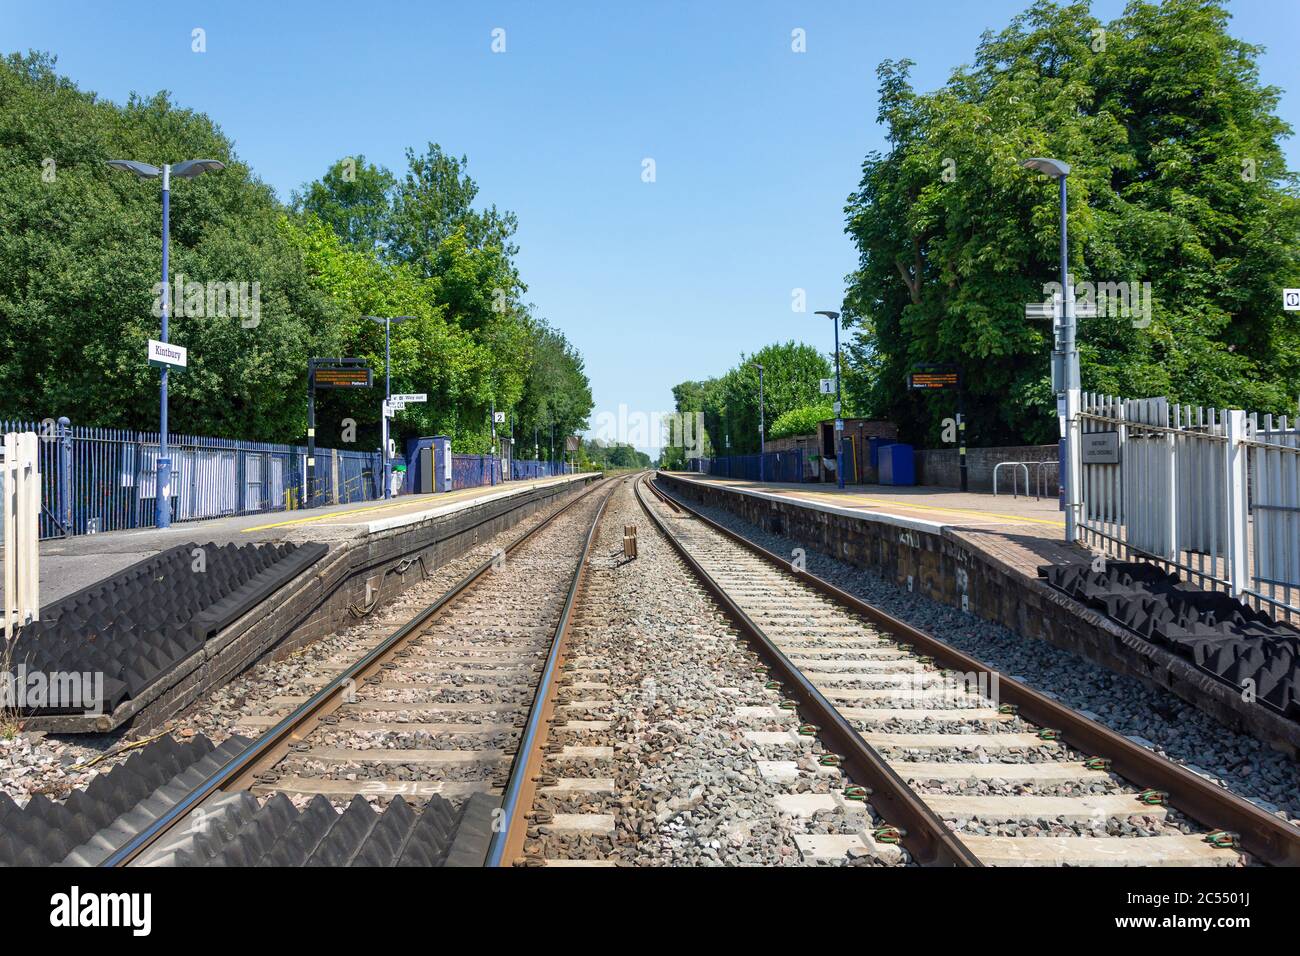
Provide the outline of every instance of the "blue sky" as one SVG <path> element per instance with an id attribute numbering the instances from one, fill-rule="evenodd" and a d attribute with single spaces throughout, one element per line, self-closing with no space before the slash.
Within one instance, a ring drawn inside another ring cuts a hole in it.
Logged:
<path id="1" fill-rule="evenodd" d="M 538 310 L 566 333 L 585 355 L 598 412 L 670 410 L 673 383 L 720 373 L 766 343 L 794 338 L 830 351 L 830 328 L 811 311 L 838 307 L 855 254 L 842 229 L 844 200 L 856 184 L 863 155 L 883 142 L 877 125 L 874 69 L 882 58 L 912 58 L 918 88 L 938 87 L 956 64 L 970 62 L 981 31 L 1002 28 L 1029 0 L 657 3 L 231 2 L 213 6 L 2 1 L 0 5 L 0 51 L 48 49 L 78 86 L 114 100 L 168 88 L 179 103 L 210 114 L 235 142 L 239 155 L 283 198 L 342 156 L 359 153 L 400 172 L 405 148 L 433 141 L 468 159 L 482 199 L 519 213 L 520 268 Z M 1281 116 L 1300 128 L 1300 4 L 1295 0 L 1238 0 L 1233 6 L 1235 35 L 1271 47 L 1261 61 L 1263 80 L 1284 89 Z M 1121 12 L 1123 0 L 1095 0 L 1093 10 L 1103 21 Z M 808 314 L 791 312 L 794 288 L 807 290 Z M 191 30 L 206 30 L 207 52 L 191 52 Z M 805 30 L 807 53 L 791 52 L 791 30 Z M 492 53 L 492 30 L 504 29 L 506 52 Z M 1291 169 L 1300 168 L 1300 144 L 1286 143 Z M 645 158 L 655 161 L 656 182 L 641 181 Z"/>

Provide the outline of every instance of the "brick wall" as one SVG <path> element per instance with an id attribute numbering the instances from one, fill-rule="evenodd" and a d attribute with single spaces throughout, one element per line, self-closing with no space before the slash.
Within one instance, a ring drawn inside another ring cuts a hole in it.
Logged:
<path id="1" fill-rule="evenodd" d="M 967 458 L 968 472 L 968 486 L 971 491 L 992 492 L 994 467 L 1001 461 L 1058 461 L 1058 447 L 1053 445 L 968 448 Z M 919 450 L 915 452 L 916 476 L 918 484 L 956 488 L 960 487 L 960 466 L 958 450 L 954 448 Z M 1059 490 L 1057 467 L 1043 468 L 1044 496 L 1055 497 Z M 1000 470 L 998 477 L 999 494 L 1010 494 L 1013 468 L 1005 467 Z M 1030 493 L 1036 493 L 1039 469 L 1029 465 Z M 1025 477 L 1023 469 L 1015 468 L 1018 492 L 1024 494 Z"/>

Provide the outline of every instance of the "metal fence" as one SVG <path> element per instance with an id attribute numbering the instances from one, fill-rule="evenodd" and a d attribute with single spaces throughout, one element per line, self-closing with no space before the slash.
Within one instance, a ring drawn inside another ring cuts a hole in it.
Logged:
<path id="1" fill-rule="evenodd" d="M 300 508 L 309 502 L 316 505 L 371 500 L 378 496 L 379 453 L 316 448 L 315 479 L 307 489 L 306 447 L 187 435 L 169 435 L 168 449 L 172 462 L 172 515 L 176 522 Z M 73 426 L 65 419 L 40 423 L 0 422 L 0 431 L 36 431 L 40 437 L 41 497 L 40 535 L 41 539 L 153 526 L 155 521 L 156 478 L 159 438 L 157 433 Z"/>
<path id="2" fill-rule="evenodd" d="M 1080 416 L 1083 447 L 1081 541 L 1121 557 L 1146 559 L 1178 572 L 1199 587 L 1221 590 L 1284 617 L 1300 620 L 1300 432 L 1285 416 L 1278 420 L 1240 411 L 1177 405 L 1164 398 L 1131 400 L 1084 393 Z"/>
<path id="3" fill-rule="evenodd" d="M 491 455 L 478 455 L 452 454 L 452 488 L 457 489 L 499 484 L 502 480 L 501 460 Z"/>
<path id="4" fill-rule="evenodd" d="M 510 480 L 524 480 L 569 474 L 573 472 L 573 466 L 564 461 L 530 460 L 511 459 L 510 464 Z"/>
<path id="5" fill-rule="evenodd" d="M 798 483 L 804 480 L 803 461 L 803 451 L 797 450 L 745 455 L 690 459 L 688 463 L 688 470 L 715 476 L 755 481 L 786 482 Z"/>

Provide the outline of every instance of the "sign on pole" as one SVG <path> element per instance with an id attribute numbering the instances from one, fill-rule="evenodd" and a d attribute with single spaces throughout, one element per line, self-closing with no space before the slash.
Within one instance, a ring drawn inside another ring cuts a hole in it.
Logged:
<path id="1" fill-rule="evenodd" d="M 187 351 L 185 347 L 169 343 L 165 343 L 155 340 L 148 340 L 148 362 L 151 366 L 183 369 L 187 368 Z"/>
<path id="2" fill-rule="evenodd" d="M 499 411 L 494 413 L 494 424 L 504 424 L 506 420 L 506 413 L 503 411 Z"/>
<path id="3" fill-rule="evenodd" d="M 826 378 L 820 380 L 820 394 L 827 395 L 832 395 L 836 391 L 834 378 Z"/>
<path id="4" fill-rule="evenodd" d="M 391 402 L 408 404 L 417 403 L 423 403 L 427 402 L 427 393 L 402 393 L 391 395 Z"/>
<path id="5" fill-rule="evenodd" d="M 1300 311 L 1300 289 L 1285 289 L 1283 292 L 1283 304 L 1284 310 L 1291 311 Z"/>

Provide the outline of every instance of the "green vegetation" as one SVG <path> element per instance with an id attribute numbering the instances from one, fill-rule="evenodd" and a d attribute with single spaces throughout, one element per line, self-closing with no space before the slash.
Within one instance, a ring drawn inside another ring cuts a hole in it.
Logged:
<path id="1" fill-rule="evenodd" d="M 1057 434 L 1049 373 L 1050 325 L 1024 319 L 1023 306 L 1044 299 L 1043 283 L 1058 278 L 1057 184 L 1018 165 L 1027 156 L 1055 156 L 1071 162 L 1069 217 L 1070 257 L 1076 282 L 1152 284 L 1151 323 L 1108 315 L 1079 323 L 1084 389 L 1136 397 L 1166 394 L 1180 401 L 1293 413 L 1300 373 L 1300 318 L 1280 308 L 1280 292 L 1300 271 L 1300 193 L 1278 145 L 1291 129 L 1276 116 L 1278 90 L 1260 84 L 1256 63 L 1260 49 L 1229 37 L 1223 4 L 1209 0 L 1132 1 L 1118 20 L 1102 25 L 1082 2 L 1062 6 L 1039 1 L 1001 33 L 982 37 L 973 66 L 959 67 L 940 90 L 926 94 L 912 90 L 907 59 L 881 63 L 878 119 L 887 129 L 889 151 L 866 156 L 860 187 L 848 198 L 847 230 L 860 251 L 860 267 L 850 277 L 844 317 L 855 328 L 845 386 L 866 414 L 897 420 L 912 440 L 933 441 L 953 407 L 951 396 L 907 394 L 904 377 L 914 362 L 961 363 L 967 382 L 972 444 L 1049 440 Z"/>
<path id="2" fill-rule="evenodd" d="M 772 430 L 777 420 L 794 409 L 820 404 L 819 382 L 831 375 L 830 361 L 813 347 L 791 342 L 767 346 L 752 356 L 742 355 L 739 363 L 720 378 L 683 382 L 673 388 L 676 410 L 680 413 L 702 412 L 704 417 L 704 451 L 706 455 L 747 454 L 759 451 L 759 376 L 756 364 L 763 365 L 764 413 L 770 437 L 778 437 Z M 681 445 L 665 447 L 661 459 L 665 468 L 679 466 L 685 457 Z"/>
<path id="3" fill-rule="evenodd" d="M 415 316 L 392 330 L 392 390 L 429 393 L 428 405 L 411 405 L 395 419 L 395 435 L 449 434 L 457 451 L 487 451 L 493 402 L 530 454 L 532 428 L 565 436 L 584 428 L 593 403 L 580 355 L 523 300 L 526 287 L 514 264 L 515 215 L 475 206 L 478 191 L 462 159 L 448 156 L 435 144 L 407 153 L 407 170 L 399 177 L 356 156 L 340 160 L 284 206 L 252 173 L 211 118 L 173 104 L 163 93 L 119 106 L 78 89 L 55 72 L 51 56 L 13 54 L 0 61 L 0 336 L 0 417 L 37 419 L 67 413 L 77 424 L 156 430 L 158 374 L 143 362 L 146 340 L 159 335 L 154 306 L 161 265 L 161 207 L 158 181 L 140 181 L 106 167 L 105 159 L 127 157 L 157 164 L 201 157 L 226 162 L 225 171 L 173 183 L 170 269 L 188 282 L 257 283 L 260 305 L 255 323 L 234 315 L 173 315 L 170 339 L 189 348 L 189 369 L 171 376 L 171 428 L 177 432 L 277 441 L 303 441 L 306 421 L 306 362 L 310 356 L 357 356 L 367 359 L 382 387 L 385 330 L 364 315 Z M 318 439 L 325 445 L 340 443 L 345 418 L 357 422 L 356 448 L 378 447 L 380 390 L 318 392 Z"/>
<path id="4" fill-rule="evenodd" d="M 774 439 L 812 434 L 815 432 L 819 423 L 833 417 L 833 404 L 828 401 L 821 404 L 800 406 L 783 413 L 768 427 L 769 438 Z"/>
<path id="5" fill-rule="evenodd" d="M 602 471 L 643 469 L 651 466 L 651 459 L 647 454 L 637 451 L 633 446 L 617 443 L 608 443 L 598 440 L 583 440 L 579 457 L 579 464 L 582 470 L 598 470 Z"/>

